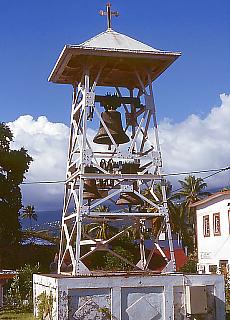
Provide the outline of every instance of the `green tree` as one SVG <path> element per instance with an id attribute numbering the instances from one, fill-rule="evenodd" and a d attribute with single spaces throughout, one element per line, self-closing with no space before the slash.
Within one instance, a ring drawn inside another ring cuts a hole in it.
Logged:
<path id="1" fill-rule="evenodd" d="M 27 264 L 26 264 L 18 270 L 17 271 L 17 276 L 7 284 L 6 301 L 6 303 L 9 307 L 14 308 L 20 308 L 25 309 L 32 310 L 33 304 L 33 274 L 39 272 L 39 265 L 32 266 Z"/>
<path id="2" fill-rule="evenodd" d="M 197 273 L 197 268 L 198 258 L 197 251 L 195 251 L 190 254 L 189 253 L 188 259 L 185 265 L 179 270 L 180 272 L 189 273 Z"/>
<path id="3" fill-rule="evenodd" d="M 36 211 L 35 213 L 35 209 L 33 205 L 29 205 L 25 207 L 23 207 L 23 208 L 21 216 L 24 219 L 29 219 L 30 223 L 30 230 L 32 230 L 32 220 L 37 221 L 37 217 L 38 218 Z"/>
<path id="4" fill-rule="evenodd" d="M 202 199 L 203 198 L 210 194 L 209 192 L 203 190 L 207 187 L 207 185 L 203 180 L 202 178 L 197 178 L 193 175 L 188 175 L 190 176 L 185 177 L 184 182 L 183 180 L 179 180 L 180 186 L 181 184 L 181 189 L 180 191 L 176 193 L 176 197 L 181 198 L 186 208 L 187 214 L 187 218 L 189 223 L 194 223 L 194 218 L 195 220 L 194 214 L 195 212 L 193 208 L 190 208 L 190 205 L 195 202 Z"/>
<path id="5" fill-rule="evenodd" d="M 183 246 L 187 246 L 189 249 L 193 249 L 193 232 L 192 225 L 188 223 L 187 214 L 187 209 L 184 202 L 181 203 L 173 203 L 170 207 L 170 215 L 171 225 L 173 232 L 179 234 L 183 244 Z"/>
<path id="6" fill-rule="evenodd" d="M 181 189 L 174 195 L 181 200 L 181 204 L 184 208 L 184 215 L 185 213 L 184 219 L 186 226 L 187 224 L 187 229 L 184 234 L 184 239 L 189 250 L 191 253 L 196 247 L 196 223 L 195 208 L 189 206 L 195 202 L 211 194 L 204 189 L 208 186 L 207 185 L 202 178 L 197 178 L 193 175 L 189 175 L 183 180 L 179 180 L 180 186 L 181 184 Z"/>
<path id="7" fill-rule="evenodd" d="M 105 270 L 113 271 L 120 270 L 118 271 L 132 270 L 133 268 L 133 266 L 132 266 L 125 261 L 116 256 L 112 255 L 111 253 L 107 253 L 105 257 Z M 123 246 L 115 246 L 113 250 L 115 253 L 128 260 L 132 263 L 134 263 L 134 254 L 128 250 L 123 248 L 125 247 Z"/>
<path id="8" fill-rule="evenodd" d="M 182 196 L 174 193 L 173 194 L 171 182 L 167 181 L 165 186 L 166 192 L 167 203 L 168 207 L 171 226 L 173 232 L 179 234 L 184 246 L 188 246 L 189 249 L 193 248 L 193 230 L 191 225 L 188 220 L 187 215 L 187 206 L 186 202 L 180 202 L 179 204 L 177 199 Z M 152 194 L 149 189 L 144 190 L 144 195 L 148 198 L 153 202 L 157 204 L 162 204 L 163 202 L 162 189 L 162 185 L 159 183 L 154 186 L 153 190 L 155 197 Z M 162 222 L 162 218 L 153 218 L 153 235 L 157 235 Z M 144 209 L 147 209 L 148 212 L 154 212 L 156 211 L 155 207 L 151 206 L 152 205 L 147 204 Z"/>
<path id="9" fill-rule="evenodd" d="M 168 180 L 165 185 L 165 187 L 167 202 L 168 207 L 171 226 L 173 231 L 176 232 L 178 231 L 173 227 L 177 227 L 178 218 L 176 214 L 176 208 L 174 204 L 173 200 L 175 196 L 172 192 L 172 186 L 171 184 Z M 145 189 L 143 193 L 143 195 L 149 199 L 154 203 L 159 204 L 157 205 L 162 205 L 163 203 L 162 185 L 158 182 L 154 187 L 152 191 L 153 191 L 154 195 L 152 193 L 149 189 Z M 162 218 L 158 217 L 153 219 L 153 224 L 154 224 L 153 228 L 156 231 L 152 230 L 154 234 L 157 233 L 162 221 Z M 157 209 L 149 204 L 147 203 L 146 203 L 144 208 L 143 209 L 148 211 L 149 212 L 155 212 Z"/>
<path id="10" fill-rule="evenodd" d="M 185 216 L 185 207 L 184 203 L 171 203 L 170 210 L 171 225 L 172 229 L 175 233 L 179 234 L 182 239 L 184 235 L 187 228 L 187 226 Z"/>
<path id="11" fill-rule="evenodd" d="M 105 219 L 103 220 L 95 223 L 91 223 L 88 228 L 88 232 L 89 234 L 94 236 L 97 239 L 101 239 L 105 240 L 109 238 L 109 237 L 113 235 L 116 228 L 112 227 L 109 223 L 108 220 Z M 103 206 L 99 206 L 93 211 L 98 212 L 109 212 L 110 210 L 109 206 L 101 205 Z"/>
<path id="12" fill-rule="evenodd" d="M 13 136 L 8 126 L 3 123 L 0 123 L 0 212 L 1 216 L 0 223 L 0 247 L 3 247 L 18 244 L 20 239 L 20 234 L 19 211 L 22 207 L 22 199 L 20 185 L 23 181 L 25 172 L 27 172 L 32 159 L 24 148 L 17 150 L 11 150 L 10 144 L 13 139 Z"/>
<path id="13" fill-rule="evenodd" d="M 148 188 L 143 191 L 143 195 L 149 199 L 153 202 L 157 204 L 162 204 L 163 202 L 162 187 L 161 183 L 158 183 L 154 185 L 153 190 L 155 197 L 153 195 L 150 190 L 150 188 Z M 172 186 L 170 182 L 168 180 L 165 185 L 167 201 L 168 206 L 170 207 L 171 204 L 174 197 L 174 196 L 172 193 Z M 153 211 L 157 210 L 149 204 L 146 204 L 148 209 L 151 211 L 151 210 L 155 210 Z"/>

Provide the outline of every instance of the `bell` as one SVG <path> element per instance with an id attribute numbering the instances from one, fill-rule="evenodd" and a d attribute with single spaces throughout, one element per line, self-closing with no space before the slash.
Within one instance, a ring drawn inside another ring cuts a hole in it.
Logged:
<path id="1" fill-rule="evenodd" d="M 96 180 L 94 179 L 88 179 L 84 181 L 83 199 L 88 199 L 88 200 L 101 198 L 101 194 L 99 192 L 96 184 Z M 85 169 L 85 173 L 95 173 L 96 171 L 96 169 L 95 168 L 91 166 L 92 167 L 86 167 Z"/>
<path id="2" fill-rule="evenodd" d="M 101 116 L 114 140 L 117 144 L 123 144 L 129 142 L 129 138 L 124 131 L 122 127 L 121 116 L 120 112 L 119 112 L 115 110 L 108 110 L 101 113 Z M 105 129 L 101 122 L 100 125 L 98 132 L 92 141 L 98 144 L 112 145 L 112 142 Z"/>
<path id="3" fill-rule="evenodd" d="M 132 163 L 126 162 L 122 164 L 122 166 L 121 173 L 128 174 L 136 174 L 138 172 L 140 165 L 139 163 Z"/>
<path id="4" fill-rule="evenodd" d="M 130 206 L 135 205 L 139 205 L 143 204 L 143 200 L 137 195 L 133 192 L 121 192 L 119 199 L 116 202 L 117 205 L 126 205 Z M 133 186 L 135 191 L 136 189 L 137 191 L 137 184 L 135 181 Z"/>
<path id="5" fill-rule="evenodd" d="M 130 206 L 135 205 L 139 205 L 143 204 L 143 202 L 141 198 L 133 192 L 121 192 L 119 199 L 116 202 L 117 205 L 126 205 Z M 137 163 L 123 163 L 122 166 L 121 173 L 132 174 L 138 173 L 137 172 L 138 170 L 140 165 Z M 138 190 L 137 183 L 138 182 L 134 182 L 133 184 L 133 188 L 134 190 Z"/>
<path id="6" fill-rule="evenodd" d="M 116 202 L 117 205 L 138 205 L 142 204 L 142 201 L 139 196 L 132 192 L 125 192 L 120 194 L 120 197 Z"/>
<path id="7" fill-rule="evenodd" d="M 94 179 L 88 179 L 90 180 L 85 180 L 84 184 L 83 199 L 88 199 L 88 200 L 92 199 L 96 199 L 101 198 L 101 194 L 99 192 L 96 184 L 96 180 Z"/>

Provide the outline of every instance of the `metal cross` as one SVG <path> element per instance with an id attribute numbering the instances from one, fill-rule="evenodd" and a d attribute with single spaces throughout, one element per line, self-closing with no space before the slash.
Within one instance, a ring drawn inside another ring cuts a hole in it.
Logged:
<path id="1" fill-rule="evenodd" d="M 111 4 L 109 1 L 106 5 L 106 11 L 100 10 L 100 12 L 99 12 L 101 16 L 107 16 L 107 21 L 108 29 L 111 29 L 111 24 L 112 16 L 114 16 L 118 17 L 119 16 L 119 12 L 117 11 L 111 11 Z"/>

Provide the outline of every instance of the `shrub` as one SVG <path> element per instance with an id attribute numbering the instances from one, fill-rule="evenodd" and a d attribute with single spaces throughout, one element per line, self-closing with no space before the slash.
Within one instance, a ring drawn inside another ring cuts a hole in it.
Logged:
<path id="1" fill-rule="evenodd" d="M 196 251 L 194 252 L 190 254 L 189 253 L 188 259 L 186 263 L 179 271 L 179 272 L 190 273 L 197 273 L 197 270 L 198 256 Z"/>
<path id="2" fill-rule="evenodd" d="M 33 278 L 33 273 L 38 273 L 39 271 L 39 267 L 38 265 L 34 266 L 31 266 L 26 264 L 18 270 L 18 274 L 10 283 L 9 281 L 8 289 L 5 296 L 6 304 L 8 307 L 20 309 L 25 310 L 31 310 L 33 307 L 33 289 L 32 287 L 33 283 L 32 276 Z"/>

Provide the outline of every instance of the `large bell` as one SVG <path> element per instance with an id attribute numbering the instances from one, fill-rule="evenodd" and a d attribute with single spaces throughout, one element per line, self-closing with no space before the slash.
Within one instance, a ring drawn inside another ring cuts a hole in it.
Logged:
<path id="1" fill-rule="evenodd" d="M 99 192 L 96 184 L 96 180 L 92 179 L 88 179 L 90 180 L 85 180 L 84 187 L 83 195 L 83 199 L 88 199 L 88 200 L 92 199 L 96 199 L 101 198 L 101 194 Z"/>
<path id="2" fill-rule="evenodd" d="M 143 200 L 137 195 L 133 192 L 121 192 L 119 199 L 116 202 L 117 205 L 126 205 L 130 206 L 135 205 L 139 205 L 143 204 Z M 140 165 L 137 163 L 123 163 L 122 166 L 121 172 L 127 174 L 133 174 L 137 173 L 138 170 Z M 137 191 L 138 189 L 137 183 L 136 180 L 133 184 L 133 189 Z"/>
<path id="3" fill-rule="evenodd" d="M 101 116 L 114 140 L 117 144 L 123 144 L 129 142 L 129 138 L 124 131 L 122 127 L 121 115 L 119 111 L 113 110 L 108 110 L 101 113 Z M 98 132 L 92 141 L 98 144 L 112 145 L 112 142 L 103 125 L 100 122 L 100 126 Z"/>
<path id="4" fill-rule="evenodd" d="M 139 205 L 143 204 L 143 202 L 141 198 L 133 192 L 121 192 L 119 199 L 116 202 L 117 205 L 126 205 L 130 206 L 135 205 Z M 135 191 L 136 189 L 137 191 L 137 185 L 135 181 L 133 186 Z"/>
<path id="5" fill-rule="evenodd" d="M 84 181 L 83 199 L 88 199 L 88 200 L 101 198 L 102 197 L 98 190 L 95 179 L 88 179 Z M 85 169 L 85 173 L 95 173 L 96 169 L 93 167 L 86 167 Z"/>
<path id="6" fill-rule="evenodd" d="M 117 205 L 138 205 L 142 204 L 142 201 L 139 196 L 135 194 L 132 192 L 128 193 L 128 192 L 126 193 L 122 193 L 121 192 L 120 197 L 116 202 Z"/>

